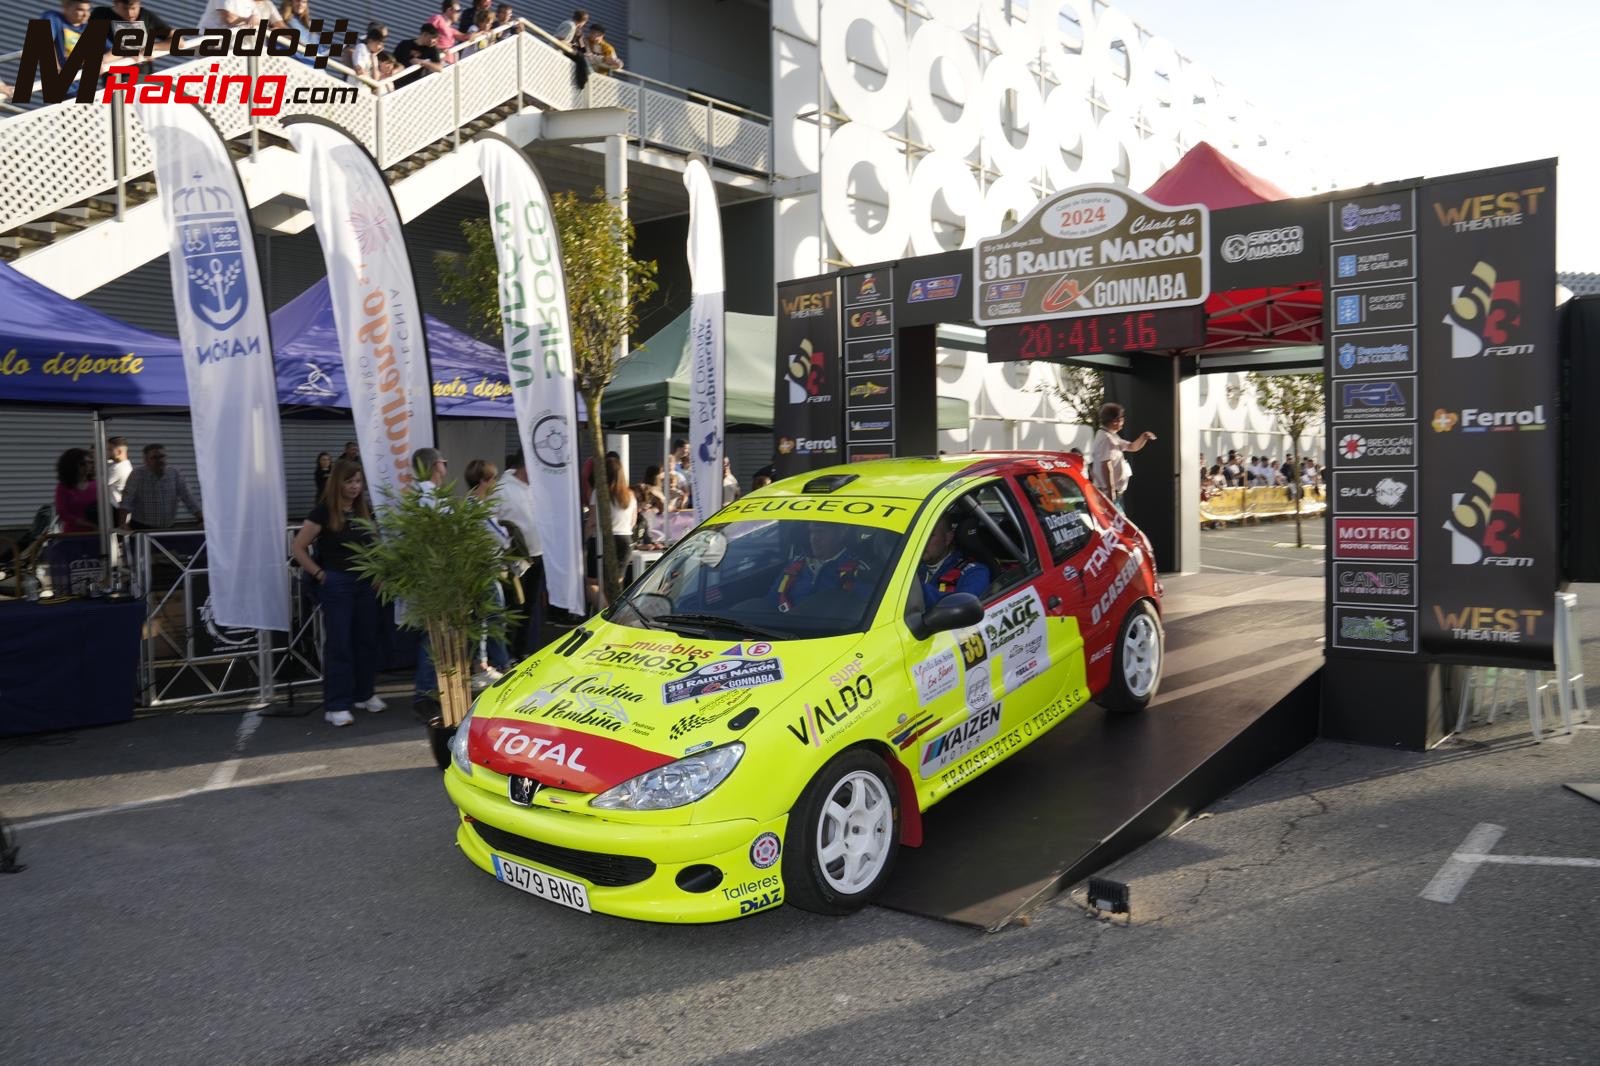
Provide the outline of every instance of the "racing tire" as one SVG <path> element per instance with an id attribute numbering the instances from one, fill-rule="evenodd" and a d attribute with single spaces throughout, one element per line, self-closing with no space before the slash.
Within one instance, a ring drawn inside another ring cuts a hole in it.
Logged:
<path id="1" fill-rule="evenodd" d="M 790 814 L 782 864 L 786 901 L 803 910 L 826 915 L 844 915 L 860 910 L 879 894 L 892 872 L 899 845 L 899 796 L 887 766 L 877 755 L 866 749 L 853 749 L 831 760 L 808 784 Z"/>
<path id="2" fill-rule="evenodd" d="M 1159 686 L 1164 656 L 1164 635 L 1158 615 L 1148 600 L 1141 600 L 1128 611 L 1119 628 L 1114 648 L 1110 682 L 1100 701 L 1107 710 L 1116 713 L 1135 713 L 1146 708 L 1155 696 Z"/>

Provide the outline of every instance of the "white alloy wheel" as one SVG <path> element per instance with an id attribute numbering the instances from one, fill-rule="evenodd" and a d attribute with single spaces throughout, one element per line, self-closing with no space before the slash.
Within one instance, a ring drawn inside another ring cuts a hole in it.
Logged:
<path id="1" fill-rule="evenodd" d="M 1137 699 L 1143 699 L 1150 695 L 1160 675 L 1161 659 L 1161 641 L 1155 620 L 1149 613 L 1142 613 L 1133 619 L 1124 634 L 1121 661 L 1124 679 L 1129 693 Z"/>
<path id="2" fill-rule="evenodd" d="M 893 851 L 895 829 L 893 803 L 881 777 L 864 770 L 855 770 L 838 780 L 824 802 L 816 828 L 816 849 L 821 873 L 828 886 L 836 892 L 851 895 L 861 892 L 879 876 Z"/>

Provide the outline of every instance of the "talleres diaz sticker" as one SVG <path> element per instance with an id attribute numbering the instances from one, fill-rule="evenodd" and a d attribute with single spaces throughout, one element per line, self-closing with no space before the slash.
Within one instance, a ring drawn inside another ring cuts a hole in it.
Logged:
<path id="1" fill-rule="evenodd" d="M 925 780 L 998 736 L 1001 717 L 1001 704 L 996 703 L 936 737 L 924 746 L 919 769 L 920 776 Z"/>
<path id="2" fill-rule="evenodd" d="M 669 704 L 725 690 L 751 688 L 782 681 L 784 677 L 780 661 L 776 658 L 760 659 L 723 659 L 702 666 L 687 676 L 664 683 L 662 687 L 662 702 Z"/>

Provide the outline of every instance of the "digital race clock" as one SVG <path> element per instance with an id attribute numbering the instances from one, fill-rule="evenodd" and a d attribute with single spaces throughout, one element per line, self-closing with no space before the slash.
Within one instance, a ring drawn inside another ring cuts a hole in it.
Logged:
<path id="1" fill-rule="evenodd" d="M 1185 307 L 1136 311 L 991 326 L 987 328 L 987 353 L 990 361 L 1058 359 L 1091 355 L 1198 348 L 1206 340 L 1206 317 L 1203 305 Z"/>

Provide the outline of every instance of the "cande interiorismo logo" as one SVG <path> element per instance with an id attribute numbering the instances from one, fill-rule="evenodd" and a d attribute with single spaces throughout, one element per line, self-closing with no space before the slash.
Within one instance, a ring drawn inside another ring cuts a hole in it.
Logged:
<path id="1" fill-rule="evenodd" d="M 58 54 L 51 21 L 29 20 L 17 70 L 15 102 L 30 103 L 36 81 L 44 103 L 59 103 L 70 98 L 79 103 L 111 103 L 119 94 L 124 103 L 246 104 L 255 116 L 279 114 L 287 94 L 287 76 L 280 74 L 219 74 L 219 63 L 210 64 L 210 73 L 156 73 L 131 65 L 154 58 L 156 43 L 142 24 L 124 24 L 93 18 L 76 27 L 77 37 L 63 59 Z M 299 31 L 287 28 L 206 29 L 186 28 L 173 31 L 169 55 L 181 57 L 212 58 L 304 55 L 318 69 L 324 68 L 334 47 L 353 48 L 358 36 L 342 18 L 326 30 L 324 20 L 312 20 L 308 28 L 315 38 L 303 43 Z M 297 87 L 295 97 L 310 93 L 328 97 L 305 101 L 322 103 L 356 96 L 356 86 Z M 112 60 L 102 82 L 102 69 L 108 57 Z"/>

